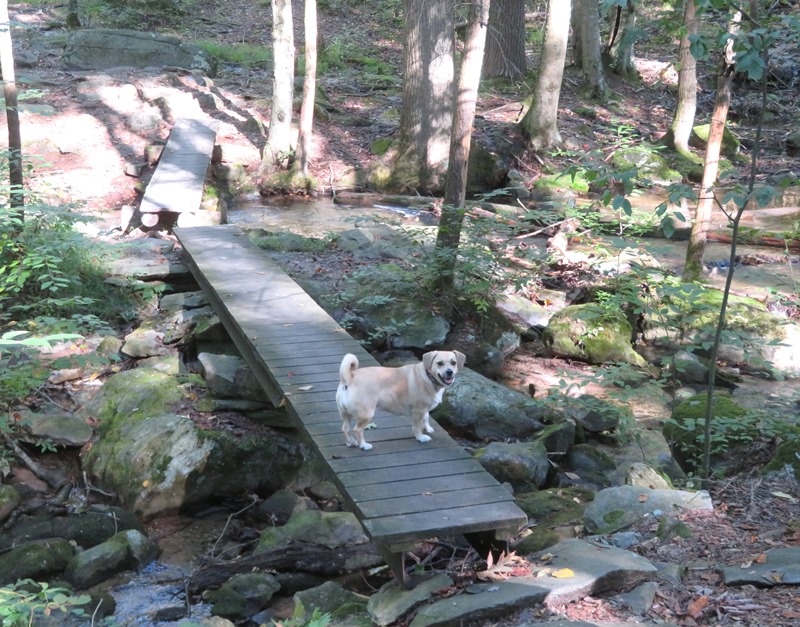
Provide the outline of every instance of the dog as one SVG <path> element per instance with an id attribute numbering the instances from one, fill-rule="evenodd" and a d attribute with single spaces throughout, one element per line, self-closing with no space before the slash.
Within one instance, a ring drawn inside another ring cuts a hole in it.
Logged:
<path id="1" fill-rule="evenodd" d="M 371 422 L 377 409 L 382 409 L 397 415 L 407 415 L 411 417 L 413 435 L 420 443 L 431 441 L 429 434 L 434 431 L 430 424 L 429 411 L 440 404 L 445 389 L 453 384 L 457 373 L 464 365 L 466 358 L 460 351 L 432 351 L 424 354 L 421 362 L 394 368 L 381 366 L 360 368 L 357 357 L 352 354 L 345 355 L 341 363 L 339 373 L 340 380 L 336 395 L 336 401 L 342 421 L 342 429 L 347 447 L 357 446 L 364 451 L 372 449 L 372 445 L 364 440 L 364 430 Z"/>

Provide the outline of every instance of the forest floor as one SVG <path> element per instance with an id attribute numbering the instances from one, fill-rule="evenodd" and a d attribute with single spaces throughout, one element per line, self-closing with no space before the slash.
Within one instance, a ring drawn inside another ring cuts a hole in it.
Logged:
<path id="1" fill-rule="evenodd" d="M 643 547 L 641 551 L 649 559 L 678 562 L 690 567 L 681 585 L 662 584 L 649 617 L 688 626 L 718 624 L 784 627 L 800 624 L 800 591 L 790 586 L 727 588 L 710 564 L 747 564 L 771 547 L 800 545 L 800 501 L 796 481 L 784 478 L 766 479 L 753 472 L 717 483 L 711 488 L 716 508 L 714 513 L 678 515 L 692 532 L 689 537 Z M 311 171 L 322 181 L 357 164 L 362 168 L 379 158 L 369 150 L 373 141 L 391 133 L 397 121 L 388 114 L 397 110 L 399 102 L 402 21 L 388 3 L 330 2 L 320 18 L 321 48 L 340 51 L 341 65 L 329 63 L 321 82 L 338 115 L 318 120 L 311 158 Z M 636 51 L 641 81 L 634 83 L 610 76 L 613 98 L 607 103 L 588 103 L 583 96 L 578 72 L 568 67 L 560 107 L 560 130 L 576 151 L 600 150 L 609 155 L 623 142 L 659 140 L 671 121 L 676 75 L 672 56 L 678 46 L 655 27 Z M 269 3 L 262 0 L 241 0 L 237 2 L 204 2 L 178 26 L 164 29 L 194 39 L 209 39 L 228 46 L 243 43 L 268 46 L 270 37 Z M 76 192 L 75 200 L 85 200 L 95 214 L 104 207 L 110 224 L 117 220 L 119 205 L 136 203 L 135 179 L 120 174 L 120 169 L 99 164 L 94 179 L 70 180 L 70 172 L 78 172 L 74 154 L 66 152 L 54 166 Z M 477 141 L 520 141 L 515 126 L 531 83 L 494 83 L 481 92 L 475 133 Z M 768 129 L 764 173 L 798 168 L 798 160 L 787 156 L 781 140 L 796 119 L 798 102 L 785 94 L 776 94 L 773 125 Z M 246 69 L 225 64 L 215 83 L 254 101 L 269 94 L 271 79 L 269 68 L 258 64 Z M 588 598 L 565 607 L 542 611 L 541 618 L 557 614 L 577 620 L 623 620 L 631 613 L 603 598 Z M 60 70 L 58 54 L 46 54 L 41 57 L 35 71 L 46 76 L 55 100 L 76 80 Z M 522 150 L 514 166 L 532 181 L 548 169 L 556 170 L 567 163 L 567 154 L 550 155 L 544 161 Z M 739 129 L 746 151 L 752 139 L 753 93 L 742 88 L 735 97 L 731 113 L 740 120 Z M 10 7 L 15 18 L 36 28 L 49 22 L 49 11 L 62 11 L 64 6 L 19 4 Z M 84 152 L 106 152 L 125 131 L 91 132 L 82 137 Z M 701 70 L 698 117 L 707 117 L 714 100 L 712 69 Z M 298 49 L 302 40 L 301 3 L 295 4 Z M 365 52 L 381 65 L 353 61 Z M 521 373 L 532 364 L 520 358 L 513 365 Z M 542 14 L 531 14 L 532 27 L 541 28 Z M 115 120 L 104 120 L 106 129 L 113 129 Z M 353 119 L 371 120 L 354 126 Z M 746 177 L 745 165 L 736 176 Z"/>

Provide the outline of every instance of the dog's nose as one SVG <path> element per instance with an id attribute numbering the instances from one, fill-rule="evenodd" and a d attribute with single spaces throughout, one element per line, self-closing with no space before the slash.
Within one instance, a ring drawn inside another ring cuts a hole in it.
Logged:
<path id="1" fill-rule="evenodd" d="M 448 377 L 452 377 L 453 375 L 454 374 L 452 369 L 447 369 L 445 372 L 445 376 Z"/>

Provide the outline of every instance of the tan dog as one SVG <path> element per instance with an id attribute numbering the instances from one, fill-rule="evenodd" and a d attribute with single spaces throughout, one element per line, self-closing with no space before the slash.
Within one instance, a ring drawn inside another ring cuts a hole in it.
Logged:
<path id="1" fill-rule="evenodd" d="M 340 381 L 336 395 L 337 406 L 343 423 L 342 428 L 347 446 L 357 446 L 364 450 L 370 450 L 373 446 L 364 440 L 364 430 L 372 420 L 377 409 L 382 409 L 394 414 L 411 416 L 412 422 L 412 432 L 419 442 L 428 442 L 433 429 L 430 425 L 429 411 L 441 402 L 444 390 L 454 382 L 455 375 L 465 362 L 465 355 L 458 351 L 432 351 L 424 354 L 422 362 L 394 368 L 386 367 L 367 367 L 359 369 L 358 359 L 352 354 L 345 355 L 340 366 Z"/>

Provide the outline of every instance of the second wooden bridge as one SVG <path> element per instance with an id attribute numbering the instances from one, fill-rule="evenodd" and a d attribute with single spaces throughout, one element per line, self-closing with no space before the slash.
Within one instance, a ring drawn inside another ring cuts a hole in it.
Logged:
<path id="1" fill-rule="evenodd" d="M 436 423 L 432 442 L 421 444 L 412 437 L 409 418 L 379 412 L 376 417 L 377 428 L 369 431 L 369 441 L 375 445 L 371 452 L 345 446 L 335 400 L 339 366 L 344 353 L 355 353 L 362 366 L 378 365 L 373 357 L 237 228 L 228 226 L 175 228 L 190 268 L 237 347 L 275 406 L 285 406 L 294 423 L 322 456 L 349 509 L 357 516 L 370 539 L 381 551 L 398 580 L 406 581 L 403 555 L 420 539 L 461 534 L 480 547 L 514 535 L 528 520 L 511 495 Z"/>

